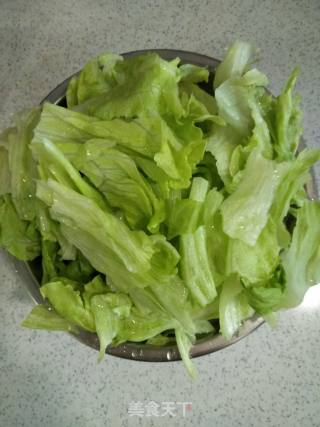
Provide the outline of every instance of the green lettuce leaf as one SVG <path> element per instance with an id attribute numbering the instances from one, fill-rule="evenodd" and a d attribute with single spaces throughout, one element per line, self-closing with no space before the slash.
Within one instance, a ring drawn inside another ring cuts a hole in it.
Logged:
<path id="1" fill-rule="evenodd" d="M 299 107 L 300 101 L 300 96 L 298 95 L 293 96 L 294 87 L 299 73 L 299 68 L 294 69 L 281 93 L 277 98 L 274 107 L 275 132 L 276 138 L 274 148 L 277 153 L 279 158 L 283 160 L 292 159 L 298 146 L 302 132 L 302 127 L 301 123 L 302 117 L 302 112 Z"/>
<path id="2" fill-rule="evenodd" d="M 286 286 L 284 292 L 284 297 L 282 303 L 285 308 L 293 307 L 301 303 L 304 295 L 310 285 L 320 282 L 320 278 L 318 265 L 319 261 L 320 233 L 320 205 L 318 201 L 307 201 L 302 208 L 298 209 L 297 222 L 293 232 L 291 244 L 289 248 L 282 255 L 283 266 L 286 276 Z"/>
<path id="3" fill-rule="evenodd" d="M 272 274 L 279 262 L 280 247 L 277 236 L 275 223 L 271 218 L 259 236 L 254 246 L 248 244 L 238 239 L 229 239 L 227 243 L 226 262 L 226 274 L 238 273 L 243 278 L 247 279 L 249 282 L 254 283 L 268 279 Z"/>
<path id="4" fill-rule="evenodd" d="M 85 232 L 90 234 L 97 240 L 103 239 L 105 244 L 124 264 L 129 271 L 137 271 L 142 272 L 150 269 L 150 259 L 154 251 L 150 239 L 141 231 L 130 231 L 127 226 L 112 214 L 102 210 L 94 201 L 55 181 L 50 180 L 46 183 L 39 180 L 37 187 L 37 196 L 50 207 L 50 213 L 53 219 L 61 223 L 73 228 L 79 232 Z"/>
<path id="5" fill-rule="evenodd" d="M 227 53 L 222 61 L 218 66 L 215 71 L 214 87 L 217 88 L 225 81 L 231 78 L 236 77 L 242 76 L 247 69 L 253 61 L 253 58 L 256 53 L 256 51 L 253 46 L 248 43 L 240 41 L 235 41 L 228 49 Z"/>
<path id="6" fill-rule="evenodd" d="M 288 163 L 284 162 L 279 164 L 278 172 L 282 175 L 281 180 L 275 195 L 275 199 L 270 211 L 270 215 L 274 220 L 277 226 L 278 240 L 282 247 L 287 247 L 290 240 L 290 236 L 285 226 L 283 221 L 290 209 L 290 204 L 301 189 L 310 179 L 310 169 L 316 162 L 320 160 L 320 149 L 309 149 L 301 152 L 295 160 Z"/>
<path id="7" fill-rule="evenodd" d="M 35 221 L 31 222 L 26 221 L 20 218 L 14 205 L 10 195 L 0 196 L 0 245 L 18 259 L 26 261 L 32 260 L 41 254 L 40 236 L 37 230 Z"/>
<path id="8" fill-rule="evenodd" d="M 56 145 L 55 145 L 48 139 L 44 138 L 41 142 L 37 142 L 33 141 L 31 145 L 32 152 L 39 162 L 42 176 L 46 178 L 53 178 L 62 184 L 79 191 L 85 196 L 97 203 L 102 208 L 106 210 L 107 206 L 104 199 L 98 191 L 94 188 L 85 180 L 81 176 L 80 172 L 76 169 L 73 166 L 67 158 L 63 154 Z"/>
<path id="9" fill-rule="evenodd" d="M 181 359 L 182 359 L 189 374 L 192 378 L 196 378 L 197 374 L 197 372 L 194 365 L 191 360 L 189 354 L 191 348 L 193 344 L 192 340 L 184 331 L 179 328 L 176 328 L 175 331 L 176 340 L 178 348 L 180 353 Z"/>
<path id="10" fill-rule="evenodd" d="M 99 361 L 103 359 L 107 346 L 112 343 L 113 339 L 117 336 L 120 325 L 121 318 L 130 316 L 131 302 L 129 298 L 125 295 L 114 293 L 107 293 L 105 294 L 97 294 L 92 296 L 90 300 L 90 305 L 95 321 L 96 332 L 97 332 L 99 338 L 100 344 Z"/>
<path id="11" fill-rule="evenodd" d="M 238 277 L 233 275 L 226 279 L 225 284 L 224 282 L 220 296 L 219 311 L 220 331 L 224 338 L 228 340 L 231 339 L 238 330 L 241 325 L 242 321 L 253 315 L 253 311 L 249 305 L 247 297 L 244 292 Z"/>
<path id="12" fill-rule="evenodd" d="M 252 284 L 248 284 L 245 290 L 245 293 L 248 299 L 249 304 L 255 311 L 257 313 L 263 316 L 270 315 L 276 311 L 280 309 L 283 299 L 284 292 L 285 286 L 285 275 L 283 269 L 280 267 L 275 270 L 273 275 L 270 279 L 265 281 Z"/>
<path id="13" fill-rule="evenodd" d="M 191 233 L 195 232 L 197 228 L 201 225 L 200 218 L 201 213 L 203 208 L 203 204 L 197 200 L 185 199 L 175 199 L 171 200 L 169 199 L 167 203 L 167 219 L 168 231 L 167 235 L 169 240 L 170 240 L 179 235 Z"/>
<path id="14" fill-rule="evenodd" d="M 229 125 L 224 127 L 218 126 L 214 126 L 208 136 L 207 141 L 206 150 L 213 155 L 216 160 L 216 164 L 217 170 L 221 179 L 225 185 L 231 182 L 232 176 L 230 170 L 230 164 L 232 155 L 234 151 L 239 145 L 242 139 L 236 131 Z"/>
<path id="15" fill-rule="evenodd" d="M 101 192 L 106 198 L 110 206 L 121 209 L 130 227 L 134 229 L 147 229 L 152 232 L 157 232 L 160 224 L 164 219 L 165 215 L 164 202 L 159 200 L 155 195 L 148 181 L 142 176 L 131 157 L 115 148 L 111 148 L 106 145 L 103 140 L 97 140 L 95 141 L 89 141 L 83 145 L 74 161 L 80 171 L 87 176 L 90 180 Z"/>
<path id="16" fill-rule="evenodd" d="M 139 342 L 147 340 L 164 331 L 172 329 L 177 326 L 177 322 L 171 319 L 166 318 L 163 314 L 157 310 L 147 315 L 144 315 L 134 307 L 133 307 L 128 317 L 123 317 L 120 322 L 118 333 L 115 339 L 115 345 L 127 341 Z"/>
<path id="17" fill-rule="evenodd" d="M 83 300 L 77 283 L 64 278 L 60 278 L 55 281 L 49 282 L 43 285 L 40 289 L 42 296 L 48 300 L 55 310 L 60 316 L 86 330 L 93 332 L 96 330 L 94 317 L 92 313 L 85 305 Z"/>
<path id="18" fill-rule="evenodd" d="M 75 107 L 76 110 L 101 119 L 112 119 L 118 117 L 132 118 L 146 113 L 153 114 L 157 112 L 161 114 L 171 114 L 177 118 L 182 117 L 183 111 L 179 97 L 178 86 L 177 84 L 181 78 L 181 74 L 178 67 L 179 60 L 174 60 L 169 62 L 162 59 L 157 55 L 153 53 L 143 55 L 129 58 L 119 64 L 118 71 L 121 75 L 117 85 L 111 88 L 108 92 L 98 95 Z"/>
<path id="19" fill-rule="evenodd" d="M 18 214 L 21 219 L 31 221 L 35 219 L 36 215 L 35 190 L 36 186 L 35 181 L 37 177 L 37 171 L 36 164 L 33 159 L 29 149 L 29 145 L 32 139 L 34 129 L 40 117 L 40 111 L 38 107 L 33 109 L 26 110 L 18 114 L 14 117 L 15 128 L 8 134 L 8 156 L 11 181 L 10 191 L 12 199 Z"/>
<path id="20" fill-rule="evenodd" d="M 196 83 L 204 82 L 208 82 L 209 76 L 209 72 L 207 68 L 206 68 L 191 64 L 184 64 L 179 67 L 181 78 L 181 82 Z"/>
<path id="21" fill-rule="evenodd" d="M 248 137 L 253 129 L 254 122 L 252 117 L 251 106 L 252 103 L 255 98 L 260 98 L 264 92 L 264 87 L 267 83 L 267 81 L 263 75 L 256 75 L 255 79 L 251 79 L 252 75 L 251 73 L 248 79 L 248 73 L 240 78 L 236 78 L 225 81 L 215 92 L 215 96 L 218 107 L 219 114 L 224 120 L 228 124 L 242 137 Z"/>
<path id="22" fill-rule="evenodd" d="M 71 108 L 78 104 L 82 103 L 88 99 L 109 91 L 113 87 L 117 84 L 117 64 L 123 60 L 121 56 L 111 53 L 106 53 L 95 58 L 87 63 L 81 71 L 79 75 L 73 77 L 68 85 L 66 95 L 68 108 Z"/>
<path id="23" fill-rule="evenodd" d="M 192 233 L 182 234 L 180 238 L 180 251 L 181 255 L 180 268 L 181 274 L 184 281 L 189 290 L 192 297 L 197 304 L 204 306 L 213 301 L 217 294 L 212 268 L 211 262 L 208 256 L 207 245 L 207 232 L 205 226 L 200 226 Z M 208 182 L 202 178 L 194 178 L 189 198 L 198 202 L 205 202 L 208 186 Z M 216 202 L 215 209 L 219 206 Z M 214 213 L 214 208 L 211 213 Z"/>
<path id="24" fill-rule="evenodd" d="M 75 324 L 65 319 L 58 314 L 50 307 L 46 305 L 39 304 L 35 306 L 21 324 L 21 326 L 28 328 L 35 329 L 42 329 L 54 331 L 60 331 L 76 333 L 79 331 Z"/>
<path id="25" fill-rule="evenodd" d="M 276 189 L 279 183 L 279 175 L 277 175 L 277 165 L 275 162 L 265 159 L 256 148 L 251 153 L 249 157 L 240 182 L 236 190 L 228 197 L 224 201 L 221 207 L 221 211 L 223 220 L 223 228 L 226 234 L 235 239 L 239 239 L 249 245 L 254 246 L 269 218 L 269 211 L 273 202 Z"/>

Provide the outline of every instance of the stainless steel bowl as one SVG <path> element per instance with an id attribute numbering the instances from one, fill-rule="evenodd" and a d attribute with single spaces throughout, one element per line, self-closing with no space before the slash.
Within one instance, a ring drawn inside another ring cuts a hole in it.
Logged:
<path id="1" fill-rule="evenodd" d="M 115 347 L 108 346 L 106 353 L 123 358 L 143 361 L 156 362 L 181 360 L 177 345 L 169 345 L 161 347 L 139 343 L 128 342 Z M 217 351 L 235 343 L 246 336 L 260 326 L 265 321 L 260 317 L 254 316 L 244 322 L 237 334 L 232 339 L 228 341 L 218 334 L 211 333 L 197 340 L 191 351 L 191 357 L 197 357 Z M 169 60 L 179 57 L 182 63 L 189 63 L 201 66 L 207 66 L 210 72 L 210 79 L 208 84 L 211 85 L 212 81 L 213 72 L 220 61 L 210 57 L 196 53 L 178 50 L 162 49 L 152 49 L 129 52 L 122 55 L 127 58 L 149 52 L 155 52 L 165 59 Z M 41 279 L 41 263 L 37 260 L 30 263 L 23 263 L 16 261 L 16 270 L 25 277 L 25 282 L 28 290 L 31 296 L 36 303 L 44 303 L 39 290 L 39 283 Z M 68 83 L 72 76 L 70 76 L 53 90 L 42 102 L 46 101 L 61 105 L 65 105 L 65 94 Z M 98 350 L 99 348 L 99 341 L 96 334 L 84 331 L 79 334 L 72 334 L 76 339 L 85 344 Z M 315 194 L 312 182 L 308 190 L 311 197 Z"/>

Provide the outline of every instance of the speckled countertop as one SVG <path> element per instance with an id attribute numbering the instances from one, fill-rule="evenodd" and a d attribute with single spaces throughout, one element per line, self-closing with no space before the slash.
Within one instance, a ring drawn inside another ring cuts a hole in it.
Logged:
<path id="1" fill-rule="evenodd" d="M 32 305 L 25 290 L 23 280 L 15 271 L 7 255 L 0 255 L 0 427 L 41 427 L 164 426 L 243 427 L 255 426 L 309 427 L 320 425 L 320 291 L 315 287 L 301 307 L 281 314 L 278 328 L 274 331 L 265 325 L 241 342 L 225 350 L 196 360 L 199 376 L 197 381 L 190 381 L 181 363 L 152 364 L 108 358 L 100 365 L 96 364 L 96 353 L 64 334 L 23 330 L 18 326 Z M 121 52 L 144 48 L 161 47 L 184 49 L 221 57 L 227 44 L 236 38 L 252 41 L 261 48 L 261 67 L 272 79 L 271 88 L 275 93 L 296 63 L 301 65 L 301 76 L 298 87 L 303 98 L 305 138 L 310 146 L 320 145 L 320 4 L 318 0 L 295 1 L 287 0 L 263 1 L 255 0 L 233 1 L 155 1 L 31 0 L 0 0 L 0 127 L 7 125 L 10 115 L 18 109 L 38 103 L 57 84 L 79 68 L 87 58 L 106 50 Z M 135 401 L 146 410 L 152 400 L 164 408 L 166 402 L 192 402 L 192 409 L 184 417 L 177 405 L 175 416 L 147 417 L 130 416 Z"/>

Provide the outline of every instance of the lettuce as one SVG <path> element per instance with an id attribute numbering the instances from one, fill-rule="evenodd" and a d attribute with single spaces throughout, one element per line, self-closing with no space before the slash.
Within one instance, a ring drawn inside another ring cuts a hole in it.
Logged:
<path id="1" fill-rule="evenodd" d="M 179 96 L 178 83 L 181 78 L 181 74 L 178 65 L 180 60 L 165 61 L 157 55 L 153 53 L 146 53 L 148 54 L 129 58 L 119 63 L 117 69 L 117 83 L 107 91 L 103 91 L 95 96 L 95 92 L 91 92 L 90 96 L 86 101 L 79 104 L 75 107 L 75 110 L 102 119 L 112 119 L 116 117 L 124 117 L 128 119 L 143 115 L 147 113 L 151 114 L 158 112 L 162 115 L 171 114 L 177 119 L 183 115 L 183 110 Z"/>
<path id="2" fill-rule="evenodd" d="M 14 256 L 19 259 L 26 261 L 32 260 L 41 254 L 41 244 L 39 232 L 37 230 L 35 221 L 30 222 L 20 218 L 11 196 L 9 194 L 0 197 L 0 245 Z"/>
<path id="3" fill-rule="evenodd" d="M 105 197 L 111 207 L 121 209 L 130 227 L 134 229 L 147 229 L 151 232 L 157 232 L 161 223 L 165 217 L 165 206 L 163 200 L 159 200 L 155 195 L 151 186 L 139 171 L 134 161 L 126 154 L 115 148 L 108 147 L 103 140 L 91 140 L 84 144 L 79 151 L 74 161 L 81 173 L 85 174 L 95 186 Z"/>
<path id="4" fill-rule="evenodd" d="M 256 51 L 253 46 L 248 43 L 241 41 L 235 41 L 229 48 L 222 62 L 220 63 L 215 72 L 214 85 L 214 89 L 218 88 L 221 84 L 231 78 L 236 77 L 242 76 L 247 68 L 249 67 L 254 58 Z"/>
<path id="5" fill-rule="evenodd" d="M 280 178 L 277 174 L 277 165 L 272 161 L 264 158 L 259 152 L 253 150 L 248 159 L 240 181 L 235 191 L 228 197 L 224 201 L 221 207 L 221 211 L 223 220 L 223 226 L 224 232 L 234 239 L 238 239 L 252 246 L 254 246 L 269 218 L 269 213 Z"/>
<path id="6" fill-rule="evenodd" d="M 282 304 L 285 307 L 293 307 L 301 303 L 304 295 L 310 285 L 315 284 L 319 281 L 319 264 L 320 260 L 319 256 L 320 238 L 320 205 L 318 201 L 306 201 L 304 205 L 299 210 L 297 216 L 297 222 L 292 236 L 292 240 L 290 246 L 282 255 L 282 262 L 286 277 L 286 284 Z"/>
<path id="7" fill-rule="evenodd" d="M 242 287 L 238 276 L 232 274 L 223 284 L 220 298 L 219 311 L 220 329 L 221 333 L 227 340 L 232 338 L 239 328 L 243 320 L 251 316 L 254 312 L 253 308 L 250 307 L 248 299 Z"/>
<path id="8" fill-rule="evenodd" d="M 7 136 L 8 164 L 10 172 L 10 188 L 7 192 L 11 194 L 12 200 L 19 215 L 23 220 L 31 221 L 35 218 L 36 214 L 35 187 L 35 181 L 37 177 L 37 171 L 36 164 L 29 149 L 30 142 L 33 136 L 34 129 L 40 117 L 40 110 L 36 108 L 34 109 L 26 110 L 14 116 L 14 123 L 15 127 L 11 129 Z"/>
<path id="9" fill-rule="evenodd" d="M 97 334 L 100 344 L 99 361 L 103 358 L 106 348 L 130 341 L 155 345 L 177 344 L 182 359 L 190 375 L 195 376 L 195 368 L 190 359 L 190 351 L 200 335 L 216 332 L 228 340 L 236 334 L 244 321 L 255 313 L 274 323 L 276 312 L 299 305 L 309 287 L 320 281 L 320 202 L 308 200 L 305 187 L 310 178 L 310 169 L 320 158 L 320 150 L 298 150 L 301 128 L 300 98 L 294 92 L 298 71 L 294 70 L 277 98 L 266 91 L 267 77 L 252 65 L 257 51 L 247 43 L 237 41 L 229 49 L 224 59 L 215 71 L 213 89 L 208 69 L 191 64 L 180 64 L 179 58 L 168 62 L 154 53 L 125 58 L 109 52 L 91 60 L 69 83 L 66 94 L 67 107 L 47 103 L 14 116 L 12 126 L 0 133 L 0 246 L 19 259 L 26 261 L 36 260 L 42 265 L 41 292 L 45 303 L 35 307 L 23 322 L 24 327 L 76 333 L 82 330 Z M 219 321 L 219 330 L 214 329 L 211 320 Z"/>
<path id="10" fill-rule="evenodd" d="M 196 177 L 193 181 L 189 198 L 194 201 L 201 202 L 205 205 L 210 203 L 211 207 L 208 215 L 208 209 L 204 218 L 203 225 L 199 225 L 193 233 L 182 233 L 180 239 L 180 245 L 181 261 L 180 265 L 181 275 L 189 290 L 194 302 L 204 307 L 212 302 L 217 295 L 216 287 L 212 269 L 214 268 L 208 254 L 207 245 L 207 217 L 211 218 L 214 214 L 219 205 L 220 199 L 213 208 L 212 198 L 208 203 L 206 199 L 208 186 L 208 182 L 202 178 Z"/>
<path id="11" fill-rule="evenodd" d="M 47 330 L 56 331 L 72 332 L 77 333 L 78 329 L 76 325 L 62 317 L 58 314 L 50 307 L 45 305 L 40 304 L 35 306 L 29 314 L 27 318 L 22 322 L 22 326 L 27 328 L 38 329 L 43 329 Z"/>
<path id="12" fill-rule="evenodd" d="M 102 92 L 106 92 L 116 85 L 117 81 L 117 67 L 119 62 L 122 61 L 122 57 L 111 53 L 107 53 L 98 57 L 87 63 L 78 76 L 72 78 L 68 86 L 66 95 L 68 108 L 71 108 L 81 103 L 94 96 L 98 96 Z"/>

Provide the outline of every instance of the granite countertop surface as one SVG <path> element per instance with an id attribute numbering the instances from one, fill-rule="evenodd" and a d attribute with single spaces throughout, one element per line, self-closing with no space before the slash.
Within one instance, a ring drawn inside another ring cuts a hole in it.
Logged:
<path id="1" fill-rule="evenodd" d="M 0 252 L 0 427 L 50 427 L 153 426 L 195 426 L 212 427 L 255 426 L 309 427 L 320 425 L 320 333 L 320 292 L 317 286 L 311 290 L 299 308 L 281 313 L 277 329 L 265 325 L 237 344 L 217 353 L 200 358 L 195 361 L 199 374 L 197 381 L 190 380 L 182 364 L 177 362 L 155 364 L 122 360 L 110 357 L 97 366 L 97 353 L 64 334 L 25 330 L 18 326 L 33 305 L 24 287 L 24 280 L 16 271 L 9 257 Z M 61 81 L 81 67 L 87 59 L 103 51 L 123 52 L 146 48 L 173 48 L 195 51 L 220 58 L 229 42 L 237 38 L 252 42 L 262 49 L 260 66 L 271 79 L 270 89 L 276 94 L 294 66 L 300 63 L 301 73 L 298 85 L 305 113 L 304 120 L 306 144 L 314 147 L 320 145 L 320 4 L 318 0 L 170 1 L 54 0 L 0 0 L 0 128 L 7 125 L 11 114 L 24 107 L 36 104 Z M 146 416 L 158 404 L 162 409 L 174 407 L 173 415 Z M 183 417 L 182 405 L 174 402 L 190 403 Z"/>

